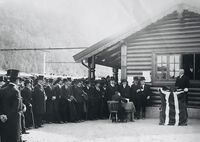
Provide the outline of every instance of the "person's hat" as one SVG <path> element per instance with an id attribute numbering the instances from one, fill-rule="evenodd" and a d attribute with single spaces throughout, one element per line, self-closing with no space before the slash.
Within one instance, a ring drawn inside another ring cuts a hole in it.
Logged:
<path id="1" fill-rule="evenodd" d="M 128 81 L 126 79 L 122 79 L 121 82 L 121 83 L 126 82 Z"/>
<path id="2" fill-rule="evenodd" d="M 133 77 L 134 82 L 135 81 L 138 81 L 139 80 L 138 76 L 137 76 Z"/>
<path id="3" fill-rule="evenodd" d="M 140 81 L 146 80 L 144 79 L 146 78 L 142 76 L 141 78 L 140 76 Z"/>
<path id="4" fill-rule="evenodd" d="M 44 76 L 43 75 L 39 75 L 37 79 L 38 80 L 44 80 Z"/>
<path id="5" fill-rule="evenodd" d="M 115 81 L 114 77 L 112 77 L 111 76 L 110 81 Z"/>
<path id="6" fill-rule="evenodd" d="M 18 78 L 19 74 L 19 70 L 14 69 L 11 69 L 7 70 L 7 76 L 11 78 Z"/>
<path id="7" fill-rule="evenodd" d="M 67 77 L 69 78 L 65 78 L 64 77 L 63 82 L 69 82 L 67 81 L 71 82 L 72 81 L 71 78 Z"/>
<path id="8" fill-rule="evenodd" d="M 67 81 L 71 81 L 70 82 L 72 81 L 71 77 L 67 77 Z"/>
<path id="9" fill-rule="evenodd" d="M 27 79 L 23 82 L 26 84 L 31 83 L 31 80 L 29 79 Z"/>
<path id="10" fill-rule="evenodd" d="M 52 78 L 50 78 L 48 79 L 49 83 L 53 83 L 54 79 Z"/>

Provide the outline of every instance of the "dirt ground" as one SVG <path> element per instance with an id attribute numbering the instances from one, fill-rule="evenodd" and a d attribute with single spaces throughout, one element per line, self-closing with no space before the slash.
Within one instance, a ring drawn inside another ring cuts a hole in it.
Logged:
<path id="1" fill-rule="evenodd" d="M 189 120 L 188 126 L 162 126 L 158 125 L 158 119 L 146 119 L 144 120 L 136 120 L 136 122 L 120 123 L 113 123 L 109 120 L 88 121 L 79 123 L 54 124 L 45 124 L 43 128 L 29 130 L 30 134 L 26 135 L 23 135 L 23 139 L 27 140 L 29 142 L 194 142 L 200 140 L 200 120 L 193 119 Z"/>

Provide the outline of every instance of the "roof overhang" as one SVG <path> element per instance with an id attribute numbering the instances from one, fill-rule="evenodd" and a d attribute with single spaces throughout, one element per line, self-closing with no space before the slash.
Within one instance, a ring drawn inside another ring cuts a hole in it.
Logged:
<path id="1" fill-rule="evenodd" d="M 130 36 L 137 35 L 138 32 L 148 26 L 152 24 L 158 20 L 171 13 L 175 11 L 179 12 L 180 14 L 183 10 L 187 10 L 195 12 L 200 14 L 200 9 L 196 7 L 187 4 L 181 3 L 183 4 L 179 4 L 166 11 L 162 12 L 154 17 L 154 18 L 149 19 L 143 23 L 141 24 L 129 27 L 122 32 L 113 35 L 107 38 L 106 38 L 99 42 L 91 46 L 84 50 L 73 56 L 75 61 L 77 62 L 81 62 L 83 60 L 87 59 L 92 56 L 95 56 L 95 63 L 98 64 L 106 66 L 120 68 L 121 64 L 121 45 L 125 43 L 123 42 Z"/>

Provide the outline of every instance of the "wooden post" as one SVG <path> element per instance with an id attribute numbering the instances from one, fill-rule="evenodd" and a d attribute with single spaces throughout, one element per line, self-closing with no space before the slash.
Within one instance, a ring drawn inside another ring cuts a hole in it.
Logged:
<path id="1" fill-rule="evenodd" d="M 88 77 L 89 81 L 94 80 L 95 80 L 95 56 L 91 56 L 93 57 L 88 58 Z"/>
<path id="2" fill-rule="evenodd" d="M 121 49 L 121 79 L 127 79 L 127 46 L 124 44 L 122 44 Z"/>
<path id="3" fill-rule="evenodd" d="M 113 76 L 116 82 L 118 82 L 118 68 L 113 68 Z"/>

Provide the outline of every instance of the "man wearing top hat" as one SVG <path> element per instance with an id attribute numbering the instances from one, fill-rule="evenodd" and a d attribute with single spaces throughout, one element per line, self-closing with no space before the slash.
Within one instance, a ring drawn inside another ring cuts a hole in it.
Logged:
<path id="1" fill-rule="evenodd" d="M 43 82 L 44 76 L 40 75 L 37 79 L 37 81 L 36 85 L 34 89 L 32 98 L 33 100 L 33 109 L 35 124 L 35 128 L 41 127 L 42 123 L 43 116 L 46 111 L 46 97 L 47 99 L 43 86 Z"/>
<path id="2" fill-rule="evenodd" d="M 7 71 L 7 76 L 8 76 L 10 81 L 7 86 L 0 90 L 1 101 L 0 106 L 1 110 L 0 119 L 2 126 L 2 142 L 21 142 L 21 121 L 22 103 L 22 98 L 19 91 L 18 86 L 19 79 L 18 76 L 19 72 L 20 71 L 11 69 Z"/>

